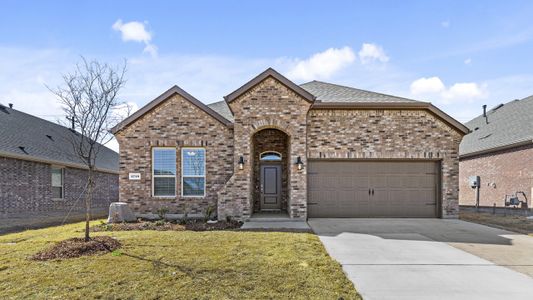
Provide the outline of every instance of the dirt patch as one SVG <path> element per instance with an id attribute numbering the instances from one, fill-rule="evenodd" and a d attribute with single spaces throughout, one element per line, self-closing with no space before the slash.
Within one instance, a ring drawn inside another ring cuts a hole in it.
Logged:
<path id="1" fill-rule="evenodd" d="M 111 252 L 121 247 L 121 245 L 119 241 L 113 238 L 106 236 L 93 237 L 87 242 L 82 238 L 73 238 L 62 241 L 56 244 L 52 247 L 43 251 L 39 252 L 31 257 L 31 259 L 41 261 L 57 259 L 73 258 L 88 255 L 92 255 Z"/>
<path id="2" fill-rule="evenodd" d="M 120 231 L 143 230 L 170 231 L 182 231 L 186 230 L 193 231 L 202 231 L 225 230 L 231 230 L 240 228 L 243 224 L 237 221 L 223 222 L 212 223 L 212 224 L 200 221 L 190 221 L 183 224 L 161 221 L 139 221 L 141 222 L 129 223 L 124 223 L 108 224 L 104 223 L 96 226 L 91 227 L 91 231 L 95 232 L 110 231 Z"/>
<path id="3" fill-rule="evenodd" d="M 481 224 L 502 229 L 521 233 L 526 234 L 533 235 L 533 220 L 528 220 L 525 216 L 507 215 L 509 216 L 499 215 L 495 215 L 486 213 L 464 212 L 460 212 L 460 219 L 467 221 Z"/>

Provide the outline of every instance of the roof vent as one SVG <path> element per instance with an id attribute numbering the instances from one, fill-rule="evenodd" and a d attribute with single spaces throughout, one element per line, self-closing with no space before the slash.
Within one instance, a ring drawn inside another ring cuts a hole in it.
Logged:
<path id="1" fill-rule="evenodd" d="M 475 131 L 479 130 L 479 127 L 475 127 L 474 130 Z"/>
<path id="2" fill-rule="evenodd" d="M 486 109 L 487 105 L 484 105 L 482 106 L 483 110 L 483 117 L 484 117 L 487 124 L 488 124 L 488 118 L 486 113 Z"/>
<path id="3" fill-rule="evenodd" d="M 500 104 L 491 109 L 491 111 L 495 111 L 500 108 L 504 106 L 504 104 Z"/>
<path id="4" fill-rule="evenodd" d="M 24 146 L 20 146 L 18 147 L 23 153 L 28 154 L 29 154 L 25 149 L 25 147 Z"/>
<path id="5" fill-rule="evenodd" d="M 51 135 L 46 135 L 47 138 L 53 141 L 54 141 Z"/>
<path id="6" fill-rule="evenodd" d="M 13 103 L 8 103 L 10 109 L 14 108 L 13 107 Z"/>

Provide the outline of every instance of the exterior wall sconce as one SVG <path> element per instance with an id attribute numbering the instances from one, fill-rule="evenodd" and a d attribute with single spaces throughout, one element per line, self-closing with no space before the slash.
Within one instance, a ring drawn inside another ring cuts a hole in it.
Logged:
<path id="1" fill-rule="evenodd" d="M 244 160 L 243 156 L 240 156 L 238 164 L 239 170 L 243 170 L 244 168 Z"/>
<path id="2" fill-rule="evenodd" d="M 303 163 L 300 156 L 298 156 L 297 159 L 296 163 L 298 170 L 302 170 L 303 168 Z"/>

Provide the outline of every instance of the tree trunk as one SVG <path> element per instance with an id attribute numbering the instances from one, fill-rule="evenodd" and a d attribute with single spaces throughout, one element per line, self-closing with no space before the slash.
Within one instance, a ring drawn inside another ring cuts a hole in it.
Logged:
<path id="1" fill-rule="evenodd" d="M 90 239 L 89 227 L 90 219 L 90 212 L 93 193 L 93 172 L 92 168 L 89 168 L 88 175 L 88 187 L 85 199 L 86 210 L 86 214 L 85 235 L 85 240 L 87 243 Z"/>

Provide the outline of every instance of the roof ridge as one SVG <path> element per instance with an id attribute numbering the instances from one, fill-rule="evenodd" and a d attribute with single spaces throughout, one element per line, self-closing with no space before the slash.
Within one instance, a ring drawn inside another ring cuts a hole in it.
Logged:
<path id="1" fill-rule="evenodd" d="M 315 82 L 330 85 L 339 87 L 344 88 L 370 93 L 390 97 L 394 97 L 394 98 L 410 100 L 411 101 L 424 102 L 426 101 L 422 101 L 414 99 L 398 96 L 397 96 L 390 94 L 384 94 L 386 93 L 372 91 L 344 85 L 322 81 L 317 80 L 313 80 L 306 83 L 300 84 L 302 85 L 309 84 Z"/>

